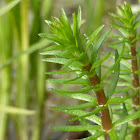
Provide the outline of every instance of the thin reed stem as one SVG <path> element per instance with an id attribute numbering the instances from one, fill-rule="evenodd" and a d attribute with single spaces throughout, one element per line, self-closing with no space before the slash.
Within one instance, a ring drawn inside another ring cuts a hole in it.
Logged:
<path id="1" fill-rule="evenodd" d="M 27 106 L 28 95 L 27 97 L 28 93 L 29 95 L 28 90 L 28 76 L 29 78 L 28 59 L 29 61 L 28 55 L 23 55 L 25 56 L 22 56 L 19 63 L 18 72 L 18 94 L 17 92 L 18 97 L 17 102 L 18 100 L 18 106 L 22 108 L 26 108 Z M 21 48 L 18 50 L 23 51 L 24 51 L 28 49 L 29 43 L 28 26 L 28 7 L 29 1 L 27 0 L 22 0 L 21 5 L 20 11 L 21 13 Z M 23 140 L 27 140 L 28 138 L 28 125 L 27 118 L 24 117 L 26 116 L 19 116 L 18 121 L 17 119 L 19 135 L 19 139 Z M 22 130 L 21 128 L 22 125 Z"/>
<path id="2" fill-rule="evenodd" d="M 4 23 L 9 23 L 9 14 L 8 16 L 2 17 L 0 19 L 0 51 L 1 56 L 0 63 L 5 63 L 11 56 L 12 58 L 12 51 L 13 47 L 12 42 L 12 37 L 11 33 L 9 36 L 8 32 L 11 28 L 11 26 L 10 24 L 6 24 Z M 1 106 L 5 106 L 9 105 L 10 100 L 11 90 L 12 84 L 11 86 L 12 76 L 11 72 L 12 72 L 11 66 L 8 66 L 0 71 L 0 103 Z M 4 140 L 5 139 L 7 127 L 8 117 L 7 113 L 3 112 L 1 112 L 0 119 L 0 140 Z M 7 37 L 8 39 L 8 45 L 7 42 Z"/>

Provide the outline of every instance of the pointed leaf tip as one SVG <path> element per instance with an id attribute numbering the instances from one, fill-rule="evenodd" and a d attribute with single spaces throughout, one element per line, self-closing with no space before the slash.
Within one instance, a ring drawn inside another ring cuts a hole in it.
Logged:
<path id="1" fill-rule="evenodd" d="M 88 40 L 85 48 L 85 52 L 86 52 L 89 46 L 92 42 L 93 40 L 97 35 L 104 27 L 106 25 L 102 25 L 96 29 L 91 35 Z"/>
<path id="2" fill-rule="evenodd" d="M 48 26 L 51 22 L 52 21 L 46 20 L 45 21 L 46 24 L 47 22 Z"/>

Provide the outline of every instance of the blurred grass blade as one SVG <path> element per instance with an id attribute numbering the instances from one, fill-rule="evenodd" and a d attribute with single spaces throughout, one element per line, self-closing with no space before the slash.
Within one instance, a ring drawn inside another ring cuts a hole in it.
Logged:
<path id="1" fill-rule="evenodd" d="M 46 40 L 42 40 L 32 45 L 26 50 L 21 52 L 15 56 L 11 58 L 8 60 L 7 61 L 5 64 L 0 65 L 0 70 L 4 68 L 9 65 L 15 61 L 17 61 L 17 60 L 21 58 L 19 57 L 22 57 L 24 55 L 30 54 L 36 51 L 37 50 L 38 50 L 46 46 L 51 43 L 50 41 Z"/>
<path id="2" fill-rule="evenodd" d="M 0 111 L 6 113 L 12 114 L 23 115 L 32 115 L 36 112 L 32 111 L 25 109 L 14 107 L 8 106 L 4 106 L 0 105 Z"/>
<path id="3" fill-rule="evenodd" d="M 5 14 L 18 4 L 21 0 L 15 0 L 11 2 L 7 4 L 7 5 L 0 9 L 0 16 L 3 16 Z"/>

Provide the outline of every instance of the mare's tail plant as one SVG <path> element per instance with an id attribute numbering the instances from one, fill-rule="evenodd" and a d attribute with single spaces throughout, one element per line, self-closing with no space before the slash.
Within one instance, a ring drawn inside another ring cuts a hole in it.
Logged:
<path id="1" fill-rule="evenodd" d="M 140 116 L 140 111 L 130 115 L 127 113 L 127 109 L 124 102 L 126 98 L 118 97 L 112 97 L 115 91 L 118 81 L 120 72 L 120 62 L 123 55 L 125 51 L 125 45 L 124 43 L 120 53 L 120 55 L 116 49 L 115 52 L 115 60 L 113 66 L 110 67 L 102 77 L 101 74 L 101 66 L 103 62 L 109 58 L 111 54 L 107 53 L 104 57 L 100 58 L 99 53 L 98 53 L 101 46 L 106 37 L 108 36 L 112 29 L 107 30 L 95 43 L 94 38 L 100 33 L 104 26 L 101 26 L 92 33 L 90 37 L 85 37 L 80 33 L 81 23 L 81 8 L 79 8 L 77 16 L 73 13 L 73 26 L 72 28 L 65 13 L 63 9 L 60 19 L 53 17 L 53 21 L 45 21 L 51 28 L 52 34 L 41 33 L 40 36 L 48 39 L 53 41 L 56 45 L 51 46 L 45 49 L 42 55 L 54 55 L 54 58 L 49 58 L 43 59 L 43 61 L 62 64 L 64 65 L 59 72 L 47 72 L 47 74 L 75 73 L 77 77 L 70 79 L 49 79 L 48 82 L 59 84 L 69 84 L 82 85 L 83 87 L 77 90 L 72 90 L 58 89 L 52 88 L 51 90 L 56 93 L 75 99 L 82 100 L 83 104 L 72 106 L 56 107 L 52 107 L 53 109 L 60 110 L 76 117 L 69 120 L 72 121 L 79 120 L 82 125 L 72 126 L 57 126 L 53 129 L 64 131 L 87 131 L 92 135 L 83 140 L 103 139 L 108 140 L 108 139 L 115 140 L 123 140 L 127 134 L 127 122 L 134 120 Z M 123 117 L 120 121 L 120 119 L 114 120 L 112 104 L 117 104 L 116 108 L 122 108 L 121 113 Z M 113 77 L 109 89 L 104 89 L 104 83 L 107 79 L 113 72 Z M 82 109 L 92 108 L 93 109 L 90 113 Z M 93 97 L 85 92 L 89 91 L 93 92 Z M 123 106 L 119 103 L 124 103 Z M 100 114 L 98 117 L 98 112 Z M 119 131 L 120 129 L 124 131 Z"/>
<path id="2" fill-rule="evenodd" d="M 137 12 L 133 15 L 130 4 L 126 4 L 125 2 L 123 7 L 119 6 L 118 5 L 118 10 L 119 14 L 109 14 L 111 15 L 120 22 L 120 24 L 113 22 L 112 25 L 116 27 L 121 33 L 121 35 L 114 35 L 111 37 L 116 37 L 120 40 L 112 44 L 114 45 L 119 44 L 124 42 L 127 47 L 126 51 L 125 49 L 125 54 L 122 60 L 123 65 L 127 64 L 127 68 L 130 68 L 123 74 L 127 75 L 131 73 L 132 75 L 132 80 L 130 80 L 130 84 L 133 90 L 134 89 L 137 90 L 136 95 L 132 97 L 132 101 L 133 111 L 134 112 L 138 111 L 139 103 L 139 82 L 138 62 L 139 53 L 137 53 L 136 48 L 136 42 L 140 39 L 140 35 L 137 35 L 137 28 L 140 23 L 139 18 L 136 19 L 137 16 L 140 11 Z M 132 135 L 132 139 L 134 140 L 138 140 L 140 139 L 139 122 L 139 118 L 138 118 L 132 121 L 133 126 L 135 126 L 135 130 Z M 125 61 L 129 60 L 131 61 L 131 65 L 127 62 Z M 131 91 L 130 94 L 132 95 Z M 122 67 L 121 69 L 123 70 Z M 125 80 L 127 80 L 126 78 Z M 131 88 L 130 89 L 127 90 L 130 90 Z"/>

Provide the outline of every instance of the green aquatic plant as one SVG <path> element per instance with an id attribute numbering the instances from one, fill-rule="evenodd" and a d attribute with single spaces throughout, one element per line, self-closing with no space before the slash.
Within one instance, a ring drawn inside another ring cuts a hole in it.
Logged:
<path id="1" fill-rule="evenodd" d="M 132 12 L 130 4 L 128 4 L 124 3 L 123 7 L 119 6 L 117 7 L 118 9 L 118 14 L 109 14 L 119 21 L 119 23 L 113 22 L 112 23 L 113 26 L 117 28 L 120 32 L 122 34 L 113 35 L 112 37 L 118 38 L 119 41 L 115 42 L 112 46 L 123 43 L 125 43 L 125 44 L 127 48 L 124 53 L 124 55 L 122 61 L 122 66 L 121 70 L 125 69 L 124 68 L 124 66 L 127 67 L 127 71 L 126 71 L 122 74 L 125 75 L 126 79 L 123 79 L 127 81 L 128 77 L 128 76 L 130 73 L 132 78 L 129 82 L 129 87 L 131 87 L 131 89 L 137 90 L 136 94 L 132 97 L 132 101 L 133 111 L 136 112 L 138 111 L 139 103 L 139 67 L 138 61 L 139 57 L 139 52 L 138 48 L 136 51 L 136 44 L 139 39 L 140 39 L 140 35 L 137 35 L 137 29 L 140 23 L 139 17 L 138 19 L 137 16 L 140 11 L 137 11 L 134 15 Z M 135 140 L 136 140 L 140 139 L 139 124 L 139 118 L 138 118 L 134 120 L 133 121 L 132 123 L 135 128 L 135 130 L 132 135 L 132 139 Z M 131 64 L 127 61 L 131 61 Z M 129 92 L 130 95 L 133 93 Z M 125 64 L 124 63 L 125 61 Z"/>
<path id="2" fill-rule="evenodd" d="M 61 64 L 63 65 L 60 71 L 54 72 L 47 72 L 47 74 L 63 74 L 65 73 L 76 74 L 76 77 L 71 79 L 48 79 L 48 82 L 65 85 L 66 84 L 82 85 L 83 87 L 77 90 L 72 90 L 60 89 L 52 88 L 51 91 L 74 99 L 81 100 L 80 104 L 74 106 L 70 106 L 52 107 L 53 109 L 61 111 L 74 116 L 70 121 L 74 121 L 79 120 L 82 125 L 72 126 L 56 126 L 52 128 L 63 131 L 87 131 L 92 135 L 83 140 L 103 139 L 120 140 L 124 140 L 127 135 L 129 139 L 130 134 L 135 130 L 129 126 L 131 125 L 131 121 L 140 118 L 140 111 L 138 110 L 132 114 L 128 112 L 134 108 L 130 106 L 132 97 L 134 98 L 138 91 L 138 88 L 131 88 L 130 83 L 122 82 L 118 82 L 119 78 L 127 79 L 126 73 L 125 69 L 122 69 L 122 63 L 127 61 L 123 61 L 125 56 L 128 49 L 127 39 L 121 40 L 122 46 L 121 48 L 119 43 L 115 43 L 112 45 L 106 43 L 110 46 L 115 49 L 113 53 L 107 52 L 106 51 L 104 56 L 100 58 L 99 50 L 107 36 L 110 34 L 111 37 L 121 37 L 118 35 L 111 35 L 110 33 L 112 29 L 107 30 L 97 41 L 97 35 L 101 32 L 104 27 L 104 25 L 97 28 L 89 37 L 80 33 L 82 16 L 81 8 L 79 7 L 77 16 L 74 12 L 73 17 L 73 23 L 72 28 L 65 13 L 65 12 L 62 8 L 62 13 L 60 18 L 53 17 L 51 21 L 46 20 L 46 22 L 50 27 L 53 34 L 41 33 L 39 35 L 44 38 L 50 40 L 56 44 L 45 49 L 41 54 L 44 55 L 54 55 L 54 57 L 48 58 L 44 58 L 43 61 L 48 62 Z M 111 66 L 104 66 L 102 63 L 112 56 L 114 59 L 114 64 Z M 113 96 L 117 93 L 123 93 L 123 92 L 127 94 L 123 97 L 124 96 Z M 100 74 L 103 68 L 107 70 L 104 75 Z M 120 86 L 124 85 L 128 83 L 128 87 L 118 88 Z M 130 90 L 132 90 L 132 95 L 125 92 Z M 94 94 L 93 95 L 86 93 L 90 91 Z M 92 111 L 85 111 L 88 107 Z M 110 84 L 109 87 L 103 86 L 106 84 Z M 112 76 L 112 80 L 110 80 L 109 76 Z M 121 74 L 124 70 L 125 75 Z M 115 47 L 112 46 L 115 44 Z M 134 20 L 134 16 L 132 19 Z M 128 128 L 130 128 L 128 132 Z"/>

